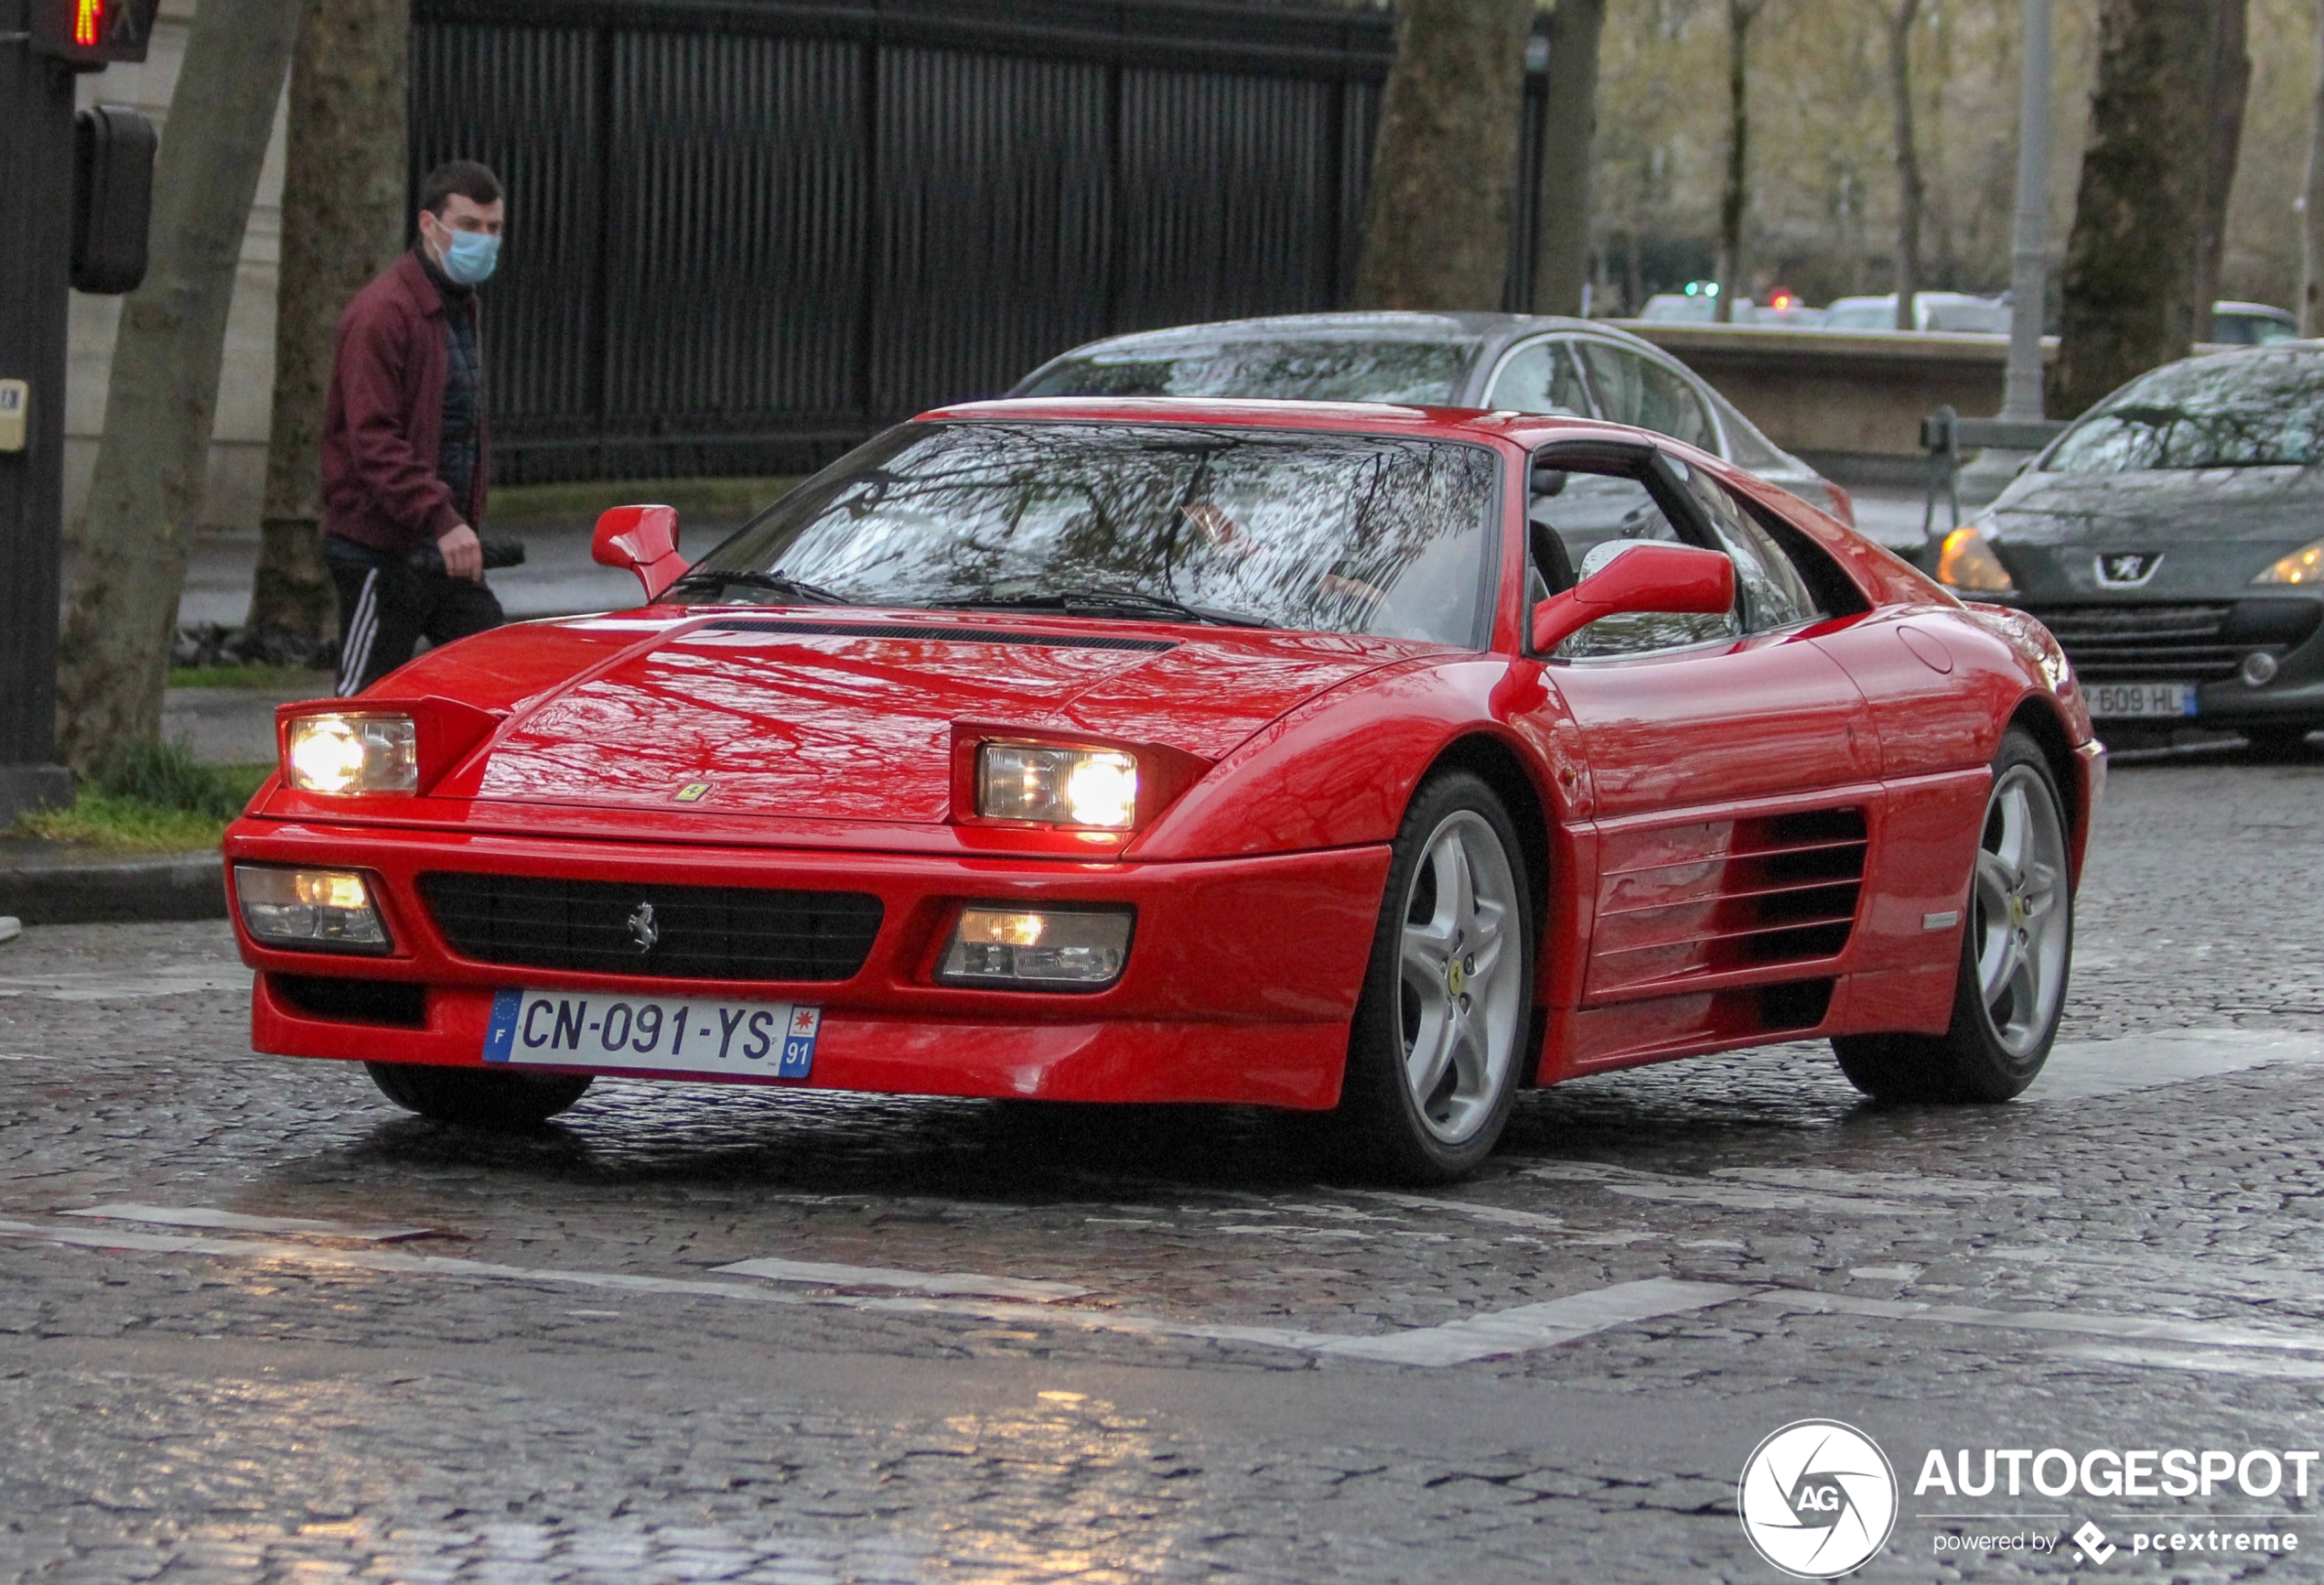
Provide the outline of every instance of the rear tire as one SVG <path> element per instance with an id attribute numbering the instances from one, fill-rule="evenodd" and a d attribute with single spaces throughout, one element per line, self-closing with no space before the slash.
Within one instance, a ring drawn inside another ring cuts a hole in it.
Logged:
<path id="1" fill-rule="evenodd" d="M 434 1120 L 492 1131 L 511 1131 L 533 1127 L 576 1104 L 594 1083 L 589 1075 L 541 1074 L 419 1064 L 365 1062 L 366 1069 L 381 1092 L 397 1105 Z"/>
<path id="2" fill-rule="evenodd" d="M 2064 804 L 2046 758 L 2030 736 L 2014 728 L 2005 737 L 1997 757 L 1967 911 L 1951 1025 L 1943 1035 L 1883 1034 L 1840 1036 L 1832 1040 L 1843 1073 L 1863 1093 L 1882 1102 L 1996 1103 L 2013 1098 L 2028 1087 L 2046 1062 L 2061 1020 L 2071 956 L 2072 898 Z"/>
<path id="3" fill-rule="evenodd" d="M 1537 1053 L 1526 1048 L 1533 1003 L 1533 919 L 1522 847 L 1507 811 L 1489 785 L 1469 771 L 1454 771 L 1431 780 L 1415 795 L 1395 839 L 1367 976 L 1352 1025 L 1342 1095 L 1331 1120 L 1346 1163 L 1360 1172 L 1409 1183 L 1445 1183 L 1472 1171 L 1492 1151 L 1507 1122 L 1522 1073 Z"/>

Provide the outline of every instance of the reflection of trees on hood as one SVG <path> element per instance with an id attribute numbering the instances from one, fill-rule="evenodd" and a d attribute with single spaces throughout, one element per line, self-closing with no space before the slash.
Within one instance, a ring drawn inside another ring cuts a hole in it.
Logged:
<path id="1" fill-rule="evenodd" d="M 2054 471 L 2081 473 L 2269 466 L 2312 466 L 2324 459 L 2324 361 L 2306 353 L 2291 352 L 2174 365 L 2145 378 L 2082 422 L 2061 443 L 2049 464 Z"/>
<path id="2" fill-rule="evenodd" d="M 1495 514 L 1499 469 L 1490 452 L 1473 445 L 1371 436 L 1060 423 L 935 425 L 904 435 L 892 452 L 780 508 L 765 525 L 722 548 L 706 566 L 785 572 L 865 604 L 936 605 L 1114 589 L 1251 615 L 1275 625 L 1326 631 L 1468 634 Z M 1421 609 L 1390 612 L 1401 590 Z"/>

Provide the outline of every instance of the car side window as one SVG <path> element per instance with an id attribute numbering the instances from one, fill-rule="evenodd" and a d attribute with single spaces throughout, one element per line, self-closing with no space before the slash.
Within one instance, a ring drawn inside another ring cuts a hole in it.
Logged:
<path id="1" fill-rule="evenodd" d="M 1774 631 L 1817 620 L 1829 613 L 1824 611 L 1800 572 L 1772 537 L 1727 490 L 1706 473 L 1673 458 L 1666 458 L 1710 523 L 1716 537 L 1736 566 L 1738 588 L 1747 630 L 1755 632 Z"/>
<path id="2" fill-rule="evenodd" d="M 1591 404 L 1571 350 L 1560 341 L 1544 339 L 1524 345 L 1508 359 L 1495 380 L 1484 404 L 1490 409 L 1556 415 L 1591 416 Z"/>
<path id="3" fill-rule="evenodd" d="M 1598 568 L 1615 545 L 1631 542 L 1686 543 L 1645 484 L 1634 479 L 1572 470 L 1554 494 L 1535 493 L 1528 513 L 1533 549 L 1534 598 L 1564 589 Z M 1735 614 L 1633 613 L 1603 618 L 1569 638 L 1555 653 L 1557 659 L 1587 659 L 1645 654 L 1658 651 L 1732 639 L 1742 631 Z"/>
<path id="4" fill-rule="evenodd" d="M 1598 399 L 1600 415 L 1608 420 L 1652 430 L 1712 452 L 1717 451 L 1717 434 L 1706 406 L 1689 384 L 1674 372 L 1630 350 L 1604 342 L 1585 340 L 1578 347 Z"/>

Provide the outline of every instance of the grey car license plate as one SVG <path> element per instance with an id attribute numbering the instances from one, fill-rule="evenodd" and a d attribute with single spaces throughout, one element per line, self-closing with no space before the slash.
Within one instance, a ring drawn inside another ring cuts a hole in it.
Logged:
<path id="1" fill-rule="evenodd" d="M 2092 717 L 2102 718 L 2188 718 L 2198 715 L 2197 690 L 2195 685 L 2180 683 L 2120 683 L 2087 685 Z"/>

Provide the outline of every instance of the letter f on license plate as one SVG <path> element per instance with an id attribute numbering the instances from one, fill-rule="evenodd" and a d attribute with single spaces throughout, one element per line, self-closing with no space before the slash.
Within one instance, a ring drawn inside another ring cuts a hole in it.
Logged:
<path id="1" fill-rule="evenodd" d="M 804 1079 L 810 1075 L 820 1031 L 821 1008 L 785 1003 L 737 1003 L 524 989 L 497 991 L 482 1052 L 486 1063 Z"/>

